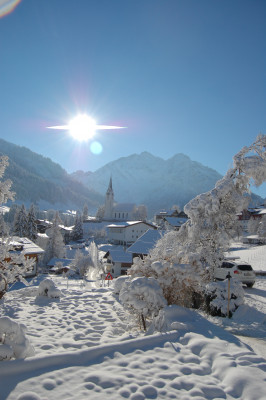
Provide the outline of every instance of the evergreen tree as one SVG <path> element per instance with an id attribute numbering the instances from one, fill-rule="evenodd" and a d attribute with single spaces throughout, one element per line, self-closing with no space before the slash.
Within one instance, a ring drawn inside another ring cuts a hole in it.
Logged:
<path id="1" fill-rule="evenodd" d="M 2 213 L 0 216 L 0 238 L 7 237 L 9 234 L 9 224 L 5 222 Z"/>
<path id="2" fill-rule="evenodd" d="M 83 211 L 83 216 L 82 214 L 83 221 L 86 221 L 88 218 L 88 208 L 87 204 L 84 204 Z"/>
<path id="3" fill-rule="evenodd" d="M 28 232 L 28 222 L 26 210 L 24 204 L 22 204 L 21 208 L 17 210 L 14 221 L 14 226 L 13 230 L 14 234 L 20 237 L 24 237 L 27 236 Z"/>
<path id="4" fill-rule="evenodd" d="M 38 234 L 36 220 L 34 205 L 32 204 L 29 210 L 27 218 L 27 231 L 28 229 L 27 236 L 28 238 L 33 241 L 36 241 Z"/>
<path id="5" fill-rule="evenodd" d="M 72 233 L 72 239 L 75 241 L 83 238 L 83 224 L 82 217 L 78 214 L 76 215 L 75 224 Z"/>
<path id="6" fill-rule="evenodd" d="M 60 219 L 58 212 L 56 212 L 51 229 L 49 234 L 49 238 L 47 246 L 45 253 L 45 262 L 48 263 L 50 259 L 54 258 L 64 258 L 65 256 L 65 245 L 63 237 L 60 230 L 59 224 L 61 220 Z"/>
<path id="7" fill-rule="evenodd" d="M 259 237 L 264 238 L 266 237 L 266 215 L 264 215 L 261 219 L 259 223 L 258 229 L 258 233 Z"/>

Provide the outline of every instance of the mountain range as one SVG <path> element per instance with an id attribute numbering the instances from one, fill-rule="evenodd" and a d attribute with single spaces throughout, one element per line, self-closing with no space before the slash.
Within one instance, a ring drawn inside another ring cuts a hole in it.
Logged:
<path id="1" fill-rule="evenodd" d="M 13 182 L 12 189 L 16 194 L 15 202 L 28 206 L 32 203 L 38 205 L 40 209 L 83 209 L 83 205 L 87 203 L 90 214 L 94 215 L 100 205 L 104 204 L 104 198 L 111 176 L 112 178 L 115 201 L 122 203 L 146 204 L 150 218 L 156 212 L 165 209 L 170 209 L 173 205 L 177 205 L 181 208 L 190 200 L 197 195 L 212 189 L 221 176 L 218 172 L 195 161 L 183 154 L 177 154 L 167 160 L 155 156 L 147 152 L 120 158 L 103 166 L 94 172 L 75 171 L 75 173 L 69 174 L 57 163 L 24 147 L 16 145 L 0 139 L 0 155 L 7 155 L 9 159 L 9 165 L 6 169 L 3 180 L 10 178 Z M 263 200 L 254 194 L 252 202 L 259 203 Z"/>
<path id="2" fill-rule="evenodd" d="M 112 178 L 115 200 L 119 202 L 133 202 L 137 204 L 146 204 L 150 215 L 162 209 L 168 209 L 177 204 L 181 208 L 192 198 L 201 193 L 210 190 L 221 177 L 219 173 L 212 169 L 192 160 L 187 156 L 183 154 L 178 154 L 167 160 L 154 156 L 146 151 L 142 153 L 120 158 L 115 161 L 109 163 L 92 173 L 88 172 L 78 171 L 72 174 L 73 177 L 89 188 L 93 188 L 98 192 L 104 195 L 107 189 L 110 177 Z"/>
<path id="3" fill-rule="evenodd" d="M 0 138 L 0 155 L 7 155 L 9 159 L 9 164 L 5 171 L 3 180 L 9 179 L 13 182 L 11 190 L 15 192 L 15 203 L 24 203 L 27 207 L 32 203 L 38 205 L 40 209 L 78 209 L 82 210 L 85 203 L 88 205 L 90 212 L 95 212 L 100 204 L 104 201 L 103 196 L 93 190 L 89 189 L 69 175 L 59 164 L 55 163 L 51 160 L 30 150 L 25 147 L 15 145 Z"/>

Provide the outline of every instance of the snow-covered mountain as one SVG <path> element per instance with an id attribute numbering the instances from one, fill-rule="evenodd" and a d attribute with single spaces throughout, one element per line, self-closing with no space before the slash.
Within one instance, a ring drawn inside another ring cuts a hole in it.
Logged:
<path id="1" fill-rule="evenodd" d="M 142 153 L 121 158 L 107 164 L 93 173 L 87 173 L 79 171 L 71 175 L 76 179 L 88 187 L 104 195 L 107 189 L 110 177 L 112 176 L 113 186 L 116 201 L 121 202 L 133 202 L 139 204 L 145 204 L 148 208 L 149 214 L 152 215 L 156 212 L 162 209 L 168 209 L 175 205 L 182 207 L 191 199 L 199 194 L 210 190 L 221 176 L 218 172 L 199 163 L 191 160 L 189 157 L 183 154 L 178 154 L 167 160 L 154 156 L 146 151 Z"/>
<path id="2" fill-rule="evenodd" d="M 89 189 L 76 180 L 73 179 L 60 165 L 55 163 L 51 160 L 31 151 L 24 147 L 18 146 L 0 139 L 0 155 L 7 155 L 9 158 L 9 165 L 6 169 L 3 179 L 11 179 L 13 183 L 11 190 L 16 193 L 15 200 L 16 203 L 23 203 L 28 206 L 32 203 L 36 204 L 41 208 L 63 209 L 70 208 L 81 210 L 86 202 L 91 213 L 95 212 L 100 204 L 102 204 L 104 200 L 102 196 L 94 190 Z"/>

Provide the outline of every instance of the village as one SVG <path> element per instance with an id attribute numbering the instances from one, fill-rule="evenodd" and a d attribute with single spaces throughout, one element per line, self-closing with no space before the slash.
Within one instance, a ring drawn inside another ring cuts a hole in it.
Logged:
<path id="1" fill-rule="evenodd" d="M 28 237 L 23 237 L 21 226 L 17 232 L 20 236 L 13 235 L 9 237 L 13 252 L 35 260 L 32 270 L 27 272 L 26 277 L 32 277 L 40 273 L 79 275 L 79 271 L 74 268 L 76 256 L 84 257 L 83 264 L 88 264 L 81 274 L 81 278 L 85 276 L 90 267 L 89 249 L 92 242 L 97 250 L 97 259 L 96 263 L 101 271 L 101 276 L 107 276 L 112 279 L 122 275 L 126 275 L 133 263 L 134 257 L 145 258 L 155 246 L 158 240 L 162 238 L 165 232 L 176 231 L 188 220 L 188 216 L 175 205 L 170 211 L 162 210 L 155 215 L 152 221 L 147 222 L 147 210 L 145 205 L 138 206 L 133 203 L 115 203 L 112 178 L 110 179 L 105 198 L 105 204 L 99 208 L 96 216 L 89 216 L 86 205 L 82 212 L 71 211 L 60 214 L 75 225 L 66 226 L 62 223 L 62 219 L 35 219 L 36 236 L 33 241 Z M 266 243 L 265 227 L 266 207 L 262 205 L 255 208 L 250 208 L 237 215 L 235 237 L 239 239 L 245 244 L 261 245 Z M 49 241 L 54 232 L 56 223 L 57 237 L 61 235 L 61 246 L 55 246 L 53 253 L 46 251 Z M 3 207 L 4 214 L 8 211 L 8 207 Z M 22 209 L 18 208 L 18 218 Z M 18 226 L 23 224 L 17 221 Z M 51 216 L 56 215 L 50 211 Z"/>

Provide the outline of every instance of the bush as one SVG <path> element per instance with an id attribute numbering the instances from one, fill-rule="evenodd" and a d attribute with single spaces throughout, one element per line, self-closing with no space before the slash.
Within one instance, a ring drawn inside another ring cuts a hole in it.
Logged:
<path id="1" fill-rule="evenodd" d="M 124 283 L 129 280 L 129 277 L 126 275 L 122 275 L 124 276 L 121 276 L 115 279 L 113 285 L 113 290 L 115 294 L 119 294 L 121 290 Z"/>
<path id="2" fill-rule="evenodd" d="M 143 326 L 144 330 L 146 330 L 146 318 L 149 317 L 153 318 L 158 314 L 160 309 L 164 307 L 167 303 L 165 299 L 161 288 L 157 281 L 153 278 L 141 277 L 137 277 L 130 281 L 125 281 L 121 289 L 120 293 L 119 298 L 123 305 L 131 312 L 138 315 L 141 319 Z"/>
<path id="3" fill-rule="evenodd" d="M 48 279 L 43 280 L 38 287 L 37 296 L 46 296 L 50 298 L 59 298 L 61 295 L 61 291 L 56 287 L 54 283 L 51 279 L 47 278 Z"/>
<path id="4" fill-rule="evenodd" d="M 20 324 L 14 321 L 8 317 L 2 317 L 0 320 L 0 361 L 13 359 L 14 358 L 25 358 L 34 355 L 34 350 L 25 335 L 26 331 L 26 327 L 24 324 Z"/>
<path id="5" fill-rule="evenodd" d="M 223 281 L 213 282 L 208 284 L 205 289 L 205 297 L 206 309 L 209 314 L 213 316 L 217 316 L 226 317 L 228 309 L 228 280 Z M 231 317 L 233 313 L 244 301 L 244 292 L 241 283 L 236 279 L 231 279 L 230 284 L 230 294 L 229 313 L 229 317 Z"/>
<path id="6" fill-rule="evenodd" d="M 130 270 L 130 273 L 132 277 L 139 276 L 152 277 L 157 280 L 163 292 L 163 295 L 166 300 L 168 305 L 174 304 L 187 307 L 198 307 L 201 300 L 200 294 L 202 292 L 200 279 L 200 275 L 195 269 L 198 267 L 187 264 L 174 264 L 167 261 L 156 261 L 152 262 L 152 259 L 147 258 L 143 261 L 139 259 L 134 259 L 134 263 Z"/>

